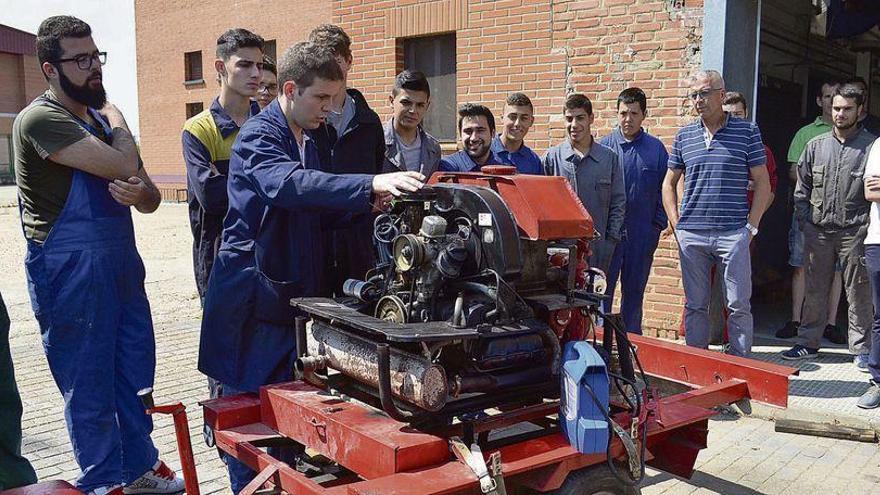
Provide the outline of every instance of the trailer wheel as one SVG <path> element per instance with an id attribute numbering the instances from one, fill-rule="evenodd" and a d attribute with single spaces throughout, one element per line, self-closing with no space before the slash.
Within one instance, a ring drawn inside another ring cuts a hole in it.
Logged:
<path id="1" fill-rule="evenodd" d="M 623 485 L 611 472 L 606 463 L 598 465 L 581 469 L 570 473 L 563 484 L 559 489 L 549 493 L 548 495 L 641 495 L 640 487 Z"/>

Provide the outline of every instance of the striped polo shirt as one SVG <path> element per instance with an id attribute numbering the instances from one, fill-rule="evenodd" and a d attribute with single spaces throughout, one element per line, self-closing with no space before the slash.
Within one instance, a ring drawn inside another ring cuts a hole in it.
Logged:
<path id="1" fill-rule="evenodd" d="M 766 156 L 760 132 L 754 123 L 725 115 L 725 122 L 708 143 L 705 128 L 701 118 L 679 130 L 674 140 L 668 163 L 670 169 L 684 169 L 685 190 L 680 209 L 678 228 L 688 230 L 731 230 L 741 228 L 746 224 L 749 211 L 747 192 L 749 168 L 766 164 Z"/>

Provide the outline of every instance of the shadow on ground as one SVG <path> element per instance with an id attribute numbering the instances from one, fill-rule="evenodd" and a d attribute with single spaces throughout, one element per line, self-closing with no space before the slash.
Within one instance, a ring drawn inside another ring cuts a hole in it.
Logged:
<path id="1" fill-rule="evenodd" d="M 653 476 L 647 475 L 641 486 L 643 488 L 647 487 L 674 479 L 677 479 L 694 487 L 699 488 L 704 488 L 721 494 L 730 495 L 765 495 L 764 493 L 738 484 L 710 474 L 695 470 L 694 474 L 690 480 L 677 477 L 665 472 L 659 472 Z"/>

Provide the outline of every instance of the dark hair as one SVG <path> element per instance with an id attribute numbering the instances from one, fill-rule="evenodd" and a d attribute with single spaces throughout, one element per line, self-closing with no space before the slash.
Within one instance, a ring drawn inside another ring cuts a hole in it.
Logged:
<path id="1" fill-rule="evenodd" d="M 237 51 L 242 48 L 257 48 L 262 52 L 264 45 L 264 39 L 260 36 L 242 28 L 235 28 L 227 31 L 220 36 L 217 40 L 216 57 L 226 61 Z"/>
<path id="2" fill-rule="evenodd" d="M 571 110 L 579 108 L 584 109 L 589 116 L 593 114 L 592 104 L 589 98 L 585 95 L 581 93 L 572 93 L 566 97 L 563 110 Z"/>
<path id="3" fill-rule="evenodd" d="M 617 99 L 617 104 L 618 110 L 621 103 L 627 104 L 638 103 L 643 114 L 645 114 L 647 105 L 645 92 L 637 87 L 631 87 L 623 90 L 619 95 Z"/>
<path id="4" fill-rule="evenodd" d="M 868 85 L 865 79 L 859 76 L 854 76 L 845 81 L 845 84 L 851 85 L 855 85 L 858 84 L 864 87 L 864 88 L 868 88 Z"/>
<path id="5" fill-rule="evenodd" d="M 288 81 L 294 81 L 300 93 L 314 83 L 315 78 L 333 81 L 343 81 L 344 75 L 335 58 L 335 54 L 329 48 L 308 41 L 297 43 L 286 50 L 278 64 L 278 84 L 280 88 Z"/>
<path id="6" fill-rule="evenodd" d="M 534 110 L 533 104 L 530 99 L 526 94 L 520 92 L 516 92 L 509 95 L 506 100 L 506 105 L 513 106 L 525 106 L 529 107 L 533 112 Z"/>
<path id="7" fill-rule="evenodd" d="M 832 87 L 839 86 L 843 83 L 841 80 L 835 77 L 827 77 L 823 79 L 822 84 L 818 86 L 817 92 L 817 96 L 821 98 L 822 96 L 822 88 L 826 86 Z"/>
<path id="8" fill-rule="evenodd" d="M 863 91 L 859 88 L 851 84 L 844 84 L 837 87 L 834 93 L 834 96 L 841 96 L 847 99 L 853 99 L 857 106 L 861 106 L 864 102 L 865 96 Z"/>
<path id="9" fill-rule="evenodd" d="M 424 73 L 418 71 L 404 70 L 396 76 L 394 85 L 392 89 L 392 96 L 397 96 L 402 89 L 412 91 L 425 92 L 430 98 L 430 88 L 429 83 Z"/>
<path id="10" fill-rule="evenodd" d="M 264 71 L 269 71 L 277 76 L 278 72 L 277 67 L 275 63 L 272 58 L 264 54 L 262 61 Z"/>
<path id="11" fill-rule="evenodd" d="M 739 92 L 734 91 L 730 91 L 725 93 L 724 98 L 722 102 L 723 105 L 729 105 L 742 104 L 744 110 L 748 110 L 748 105 L 744 96 L 744 95 Z"/>
<path id="12" fill-rule="evenodd" d="M 486 118 L 490 129 L 490 132 L 493 136 L 495 132 L 495 120 L 491 111 L 485 105 L 470 103 L 465 103 L 458 107 L 458 130 L 461 131 L 462 122 L 465 117 L 475 117 L 482 116 Z"/>
<path id="13" fill-rule="evenodd" d="M 40 64 L 47 62 L 52 63 L 56 60 L 62 57 L 62 49 L 60 43 L 63 38 L 84 38 L 90 36 L 92 32 L 90 26 L 83 21 L 75 17 L 63 15 L 50 17 L 44 20 L 40 25 L 37 32 L 36 41 L 36 50 L 38 58 Z"/>
<path id="14" fill-rule="evenodd" d="M 341 56 L 349 61 L 352 59 L 351 44 L 351 39 L 343 29 L 338 26 L 330 24 L 322 24 L 312 30 L 309 36 L 309 41 L 327 47 L 336 55 Z"/>

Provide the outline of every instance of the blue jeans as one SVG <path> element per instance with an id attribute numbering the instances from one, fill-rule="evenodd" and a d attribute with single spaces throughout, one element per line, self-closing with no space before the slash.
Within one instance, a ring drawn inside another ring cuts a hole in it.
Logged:
<path id="1" fill-rule="evenodd" d="M 871 330 L 870 340 L 871 344 L 869 354 L 868 367 L 873 379 L 876 383 L 880 384 L 880 245 L 865 245 L 865 260 L 872 292 L 874 309 L 873 316 L 873 324 Z"/>
<path id="2" fill-rule="evenodd" d="M 710 269 L 718 262 L 723 277 L 728 309 L 728 329 L 731 347 L 731 354 L 746 357 L 750 354 L 753 337 L 753 320 L 750 304 L 752 289 L 751 276 L 750 235 L 746 227 L 725 231 L 715 230 L 676 230 L 676 237 L 679 244 L 681 268 L 686 301 L 685 310 L 685 323 L 686 341 L 689 346 L 707 349 L 710 339 L 709 307 L 711 291 Z"/>

